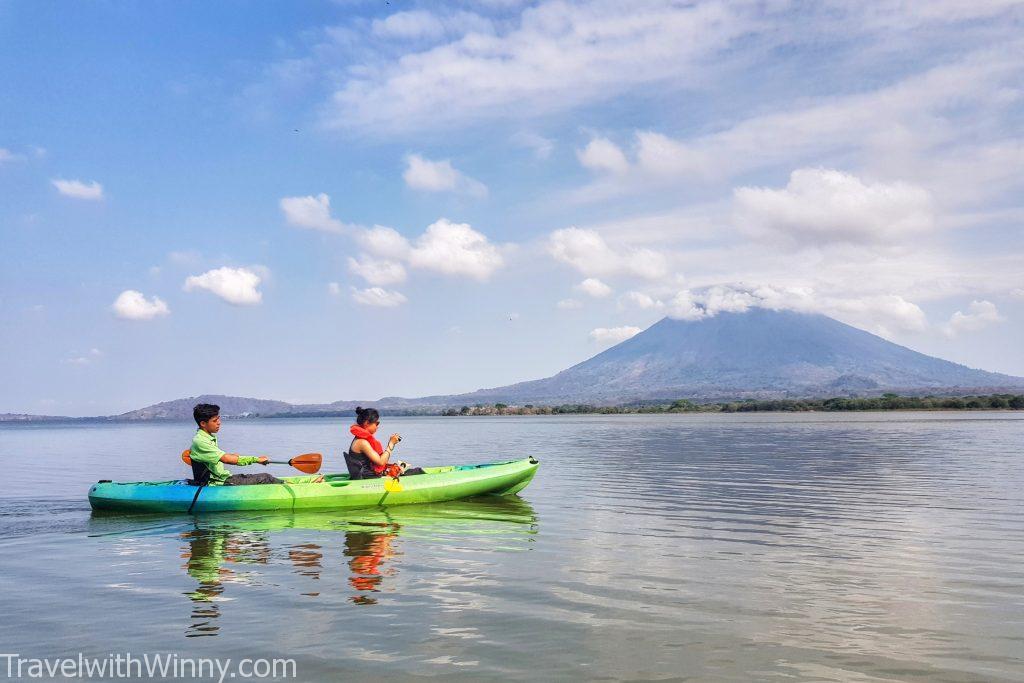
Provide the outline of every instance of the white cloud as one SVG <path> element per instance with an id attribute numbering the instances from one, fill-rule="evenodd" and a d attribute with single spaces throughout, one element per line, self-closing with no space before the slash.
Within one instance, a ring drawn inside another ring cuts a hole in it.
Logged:
<path id="1" fill-rule="evenodd" d="M 835 170 L 807 168 L 793 171 L 786 187 L 780 190 L 765 188 L 742 187 L 735 190 L 734 195 L 737 206 L 737 219 L 744 228 L 757 235 L 783 237 L 799 244 L 839 242 L 889 242 L 905 236 L 929 231 L 934 225 L 931 197 L 925 189 L 904 183 L 866 183 L 855 176 Z"/>
<path id="2" fill-rule="evenodd" d="M 22 161 L 25 156 L 11 152 L 9 149 L 0 147 L 0 164 L 8 162 Z"/>
<path id="3" fill-rule="evenodd" d="M 387 259 L 398 260 L 407 259 L 411 250 L 411 245 L 405 237 L 392 228 L 378 225 L 357 233 L 357 240 L 364 249 L 376 256 Z"/>
<path id="4" fill-rule="evenodd" d="M 624 274 L 653 279 L 661 278 L 668 274 L 668 263 L 665 255 L 648 249 L 626 248 L 613 249 L 597 231 L 572 227 L 554 231 L 549 237 L 547 247 L 550 254 L 557 260 L 572 266 L 585 275 L 596 276 L 609 276 Z"/>
<path id="5" fill-rule="evenodd" d="M 675 319 L 682 320 L 699 320 L 707 315 L 706 310 L 696 301 L 692 292 L 688 290 L 682 290 L 675 295 L 667 304 L 668 316 Z"/>
<path id="6" fill-rule="evenodd" d="M 620 343 L 634 336 L 642 331 L 642 328 L 631 326 L 621 326 L 612 328 L 595 328 L 588 334 L 591 340 L 602 345 L 612 345 Z"/>
<path id="7" fill-rule="evenodd" d="M 928 190 L 938 203 L 953 207 L 1020 187 L 1019 160 L 1024 144 L 1016 131 L 1011 103 L 1020 100 L 1019 41 L 995 39 L 979 50 L 872 90 L 836 89 L 836 93 L 810 98 L 767 100 L 748 117 L 728 122 L 724 128 L 677 139 L 653 131 L 637 130 L 628 171 L 604 176 L 570 195 L 578 201 L 602 201 L 619 194 L 663 192 L 665 188 L 698 182 L 706 187 L 756 169 L 787 168 L 810 165 L 842 165 L 883 178 L 902 178 Z"/>
<path id="8" fill-rule="evenodd" d="M 971 302 L 966 313 L 958 310 L 951 317 L 943 329 L 944 333 L 949 337 L 953 337 L 963 332 L 975 331 L 1006 320 L 1000 313 L 994 303 L 986 300 L 976 300 Z"/>
<path id="9" fill-rule="evenodd" d="M 193 266 L 198 264 L 202 259 L 202 254 L 196 250 L 182 250 L 169 252 L 167 257 L 170 262 L 179 266 Z"/>
<path id="10" fill-rule="evenodd" d="M 635 291 L 629 291 L 620 298 L 620 304 L 634 306 L 643 310 L 662 308 L 664 303 L 643 292 Z"/>
<path id="11" fill-rule="evenodd" d="M 579 309 L 583 306 L 582 302 L 572 298 L 567 298 L 559 301 L 556 305 L 558 309 L 565 310 L 572 310 Z"/>
<path id="12" fill-rule="evenodd" d="M 540 160 L 545 160 L 549 158 L 554 150 L 555 144 L 554 140 L 547 138 L 536 133 L 525 131 L 520 131 L 512 136 L 511 141 L 515 145 L 526 148 L 531 150 L 536 158 Z"/>
<path id="13" fill-rule="evenodd" d="M 445 32 L 445 27 L 441 20 L 431 12 L 420 10 L 396 12 L 382 19 L 375 19 L 371 26 L 374 34 L 379 36 L 404 39 L 437 38 L 443 36 Z"/>
<path id="14" fill-rule="evenodd" d="M 821 312 L 853 325 L 890 339 L 897 333 L 916 333 L 925 331 L 928 327 L 928 322 L 924 311 L 916 304 L 896 295 L 877 295 L 842 299 L 826 299 L 819 304 Z"/>
<path id="15" fill-rule="evenodd" d="M 498 248 L 489 242 L 486 236 L 474 230 L 467 224 L 453 223 L 443 218 L 429 226 L 423 235 L 419 237 L 409 254 L 409 264 L 413 267 L 455 276 L 462 275 L 483 281 L 504 265 L 504 260 Z"/>
<path id="16" fill-rule="evenodd" d="M 88 353 L 71 356 L 63 361 L 65 364 L 80 365 L 89 365 L 101 358 L 103 354 L 98 348 L 92 348 Z"/>
<path id="17" fill-rule="evenodd" d="M 364 253 L 358 260 L 350 257 L 348 259 L 348 267 L 351 272 L 361 277 L 372 285 L 386 285 L 399 283 L 406 280 L 407 274 L 403 265 L 399 262 L 383 259 L 377 259 Z"/>
<path id="18" fill-rule="evenodd" d="M 1024 288 L 1016 288 L 1010 291 L 1010 297 L 1020 300 L 1024 300 Z"/>
<path id="19" fill-rule="evenodd" d="M 615 173 L 625 173 L 629 168 L 629 163 L 621 149 L 608 139 L 599 137 L 591 140 L 585 148 L 577 151 L 577 157 L 582 166 L 591 170 Z"/>
<path id="20" fill-rule="evenodd" d="M 341 287 L 339 283 L 335 282 L 329 282 L 327 286 L 328 292 L 333 296 L 340 296 L 341 292 Z"/>
<path id="21" fill-rule="evenodd" d="M 116 299 L 111 308 L 117 317 L 129 320 L 148 320 L 156 317 L 168 315 L 170 311 L 165 302 L 155 296 L 148 300 L 141 292 L 135 290 L 124 290 Z"/>
<path id="22" fill-rule="evenodd" d="M 919 306 L 895 295 L 846 296 L 842 297 L 823 295 L 804 287 L 776 287 L 764 285 L 723 284 L 695 290 L 680 290 L 666 303 L 666 311 L 669 317 L 681 320 L 696 320 L 724 313 L 742 313 L 756 307 L 807 313 L 821 313 L 889 338 L 896 333 L 915 333 L 925 331 L 928 326 L 926 316 Z"/>
<path id="23" fill-rule="evenodd" d="M 499 248 L 488 241 L 487 237 L 467 224 L 460 224 L 441 218 L 427 228 L 413 243 L 393 229 L 385 226 L 377 226 L 357 233 L 357 240 L 367 252 L 400 267 L 404 263 L 411 267 L 453 276 L 466 276 L 483 281 L 504 265 L 504 259 Z M 392 266 L 388 272 L 396 278 L 398 270 Z"/>
<path id="24" fill-rule="evenodd" d="M 595 298 L 604 298 L 611 294 L 612 290 L 610 286 L 595 278 L 587 278 L 574 287 L 577 290 Z"/>
<path id="25" fill-rule="evenodd" d="M 53 179 L 51 182 L 60 194 L 79 199 L 94 201 L 98 201 L 104 199 L 103 189 L 102 185 L 95 181 L 88 183 L 83 182 L 79 180 Z"/>
<path id="26" fill-rule="evenodd" d="M 362 305 L 377 307 L 395 307 L 405 303 L 407 300 L 405 296 L 399 292 L 387 290 L 379 287 L 366 288 L 361 290 L 352 288 L 352 296 L 353 300 Z"/>
<path id="27" fill-rule="evenodd" d="M 330 215 L 330 198 L 325 192 L 315 196 L 299 196 L 282 198 L 279 203 L 280 208 L 285 216 L 286 222 L 292 226 L 334 233 L 340 233 L 345 231 L 345 225 Z"/>
<path id="28" fill-rule="evenodd" d="M 214 294 L 230 304 L 237 305 L 255 305 L 260 303 L 262 299 L 262 294 L 257 288 L 264 278 L 253 269 L 243 268 L 220 267 L 206 272 L 200 275 L 190 276 L 185 281 L 184 290 L 189 292 L 198 289 L 204 289 Z"/>
<path id="29" fill-rule="evenodd" d="M 437 14 L 422 10 L 399 11 L 383 19 L 374 20 L 370 27 L 375 35 L 382 38 L 413 41 L 418 40 L 436 40 L 450 34 L 457 34 L 475 31 L 482 32 L 490 32 L 493 27 L 489 20 L 477 14 L 463 11 L 449 14 Z"/>
<path id="30" fill-rule="evenodd" d="M 482 183 L 465 175 L 453 167 L 450 160 L 432 161 L 416 154 L 411 154 L 406 157 L 406 167 L 403 173 L 403 178 L 408 186 L 413 189 L 434 192 L 452 191 L 479 197 L 486 196 L 488 188 Z"/>
<path id="31" fill-rule="evenodd" d="M 523 9 L 519 15 L 496 25 L 494 33 L 479 32 L 467 26 L 456 38 L 425 50 L 383 55 L 350 72 L 323 112 L 327 125 L 387 131 L 442 127 L 470 120 L 507 116 L 511 110 L 522 116 L 536 116 L 596 100 L 606 100 L 642 84 L 668 83 L 674 88 L 682 88 L 703 79 L 704 61 L 749 33 L 759 19 L 753 9 L 714 2 L 685 6 L 599 2 L 581 5 L 558 2 L 545 2 Z M 407 32 L 437 36 L 437 24 L 420 15 L 408 24 Z"/>

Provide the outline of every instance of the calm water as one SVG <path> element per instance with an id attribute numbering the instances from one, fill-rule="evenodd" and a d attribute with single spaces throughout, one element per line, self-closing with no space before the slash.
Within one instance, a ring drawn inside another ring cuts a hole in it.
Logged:
<path id="1" fill-rule="evenodd" d="M 543 462 L 537 477 L 520 497 L 344 513 L 181 516 L 91 516 L 85 493 L 100 477 L 127 480 L 174 478 L 184 474 L 178 455 L 192 437 L 189 424 L 0 428 L 0 450 L 7 484 L 0 492 L 0 651 L 38 657 L 117 652 L 296 658 L 300 680 L 480 679 L 961 681 L 1024 680 L 1024 414 L 919 414 L 385 419 L 384 430 L 404 433 L 399 455 L 415 464 L 470 463 L 534 454 Z M 322 450 L 337 471 L 346 434 L 339 420 L 226 421 L 220 440 L 231 451 L 280 455 Z"/>

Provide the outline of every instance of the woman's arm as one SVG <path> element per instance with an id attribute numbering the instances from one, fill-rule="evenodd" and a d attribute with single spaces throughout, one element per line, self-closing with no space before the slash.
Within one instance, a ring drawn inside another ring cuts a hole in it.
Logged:
<path id="1" fill-rule="evenodd" d="M 220 462 L 227 464 L 238 465 L 245 465 L 257 463 L 260 464 L 266 464 L 269 459 L 265 456 L 260 456 L 254 460 L 252 456 L 239 456 L 238 454 L 224 453 L 220 458 Z M 246 462 L 240 462 L 240 458 L 246 459 Z"/>
<path id="2" fill-rule="evenodd" d="M 398 434 L 394 434 L 390 437 L 387 448 L 381 454 L 377 454 L 366 439 L 356 439 L 353 449 L 364 455 L 378 468 L 386 466 L 393 451 L 395 445 L 399 439 Z"/>

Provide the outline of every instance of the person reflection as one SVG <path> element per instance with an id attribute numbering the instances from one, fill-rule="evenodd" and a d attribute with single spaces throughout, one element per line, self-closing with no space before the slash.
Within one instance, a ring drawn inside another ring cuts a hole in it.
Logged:
<path id="1" fill-rule="evenodd" d="M 345 556 L 351 558 L 348 563 L 351 573 L 349 584 L 358 592 L 349 598 L 353 603 L 366 605 L 377 604 L 377 599 L 370 594 L 379 592 L 385 576 L 392 576 L 397 572 L 394 567 L 385 569 L 381 566 L 396 554 L 391 542 L 397 535 L 400 528 L 398 524 L 383 523 L 378 525 L 368 525 L 378 529 L 355 530 L 345 531 Z"/>
<path id="2" fill-rule="evenodd" d="M 297 573 L 313 580 L 319 580 L 322 568 L 323 553 L 320 545 L 313 543 L 305 543 L 291 546 L 288 551 L 288 556 Z M 302 593 L 302 595 L 313 597 L 319 596 L 319 591 Z"/>
<path id="3" fill-rule="evenodd" d="M 243 578 L 233 570 L 224 566 L 228 563 L 265 564 L 270 560 L 270 546 L 263 537 L 254 538 L 244 533 L 233 534 L 226 528 L 196 528 L 181 534 L 182 539 L 187 542 L 182 555 L 186 562 L 184 566 L 189 576 L 198 582 L 196 589 L 184 594 L 192 601 L 191 624 L 186 628 L 185 637 L 217 636 L 219 628 L 215 620 L 221 615 L 217 603 L 224 591 L 224 582 L 239 582 Z"/>

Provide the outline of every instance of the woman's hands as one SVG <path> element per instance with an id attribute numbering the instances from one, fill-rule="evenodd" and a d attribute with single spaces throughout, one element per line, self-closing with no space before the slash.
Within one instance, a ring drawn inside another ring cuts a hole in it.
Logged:
<path id="1" fill-rule="evenodd" d="M 397 443 L 401 441 L 401 436 L 397 433 L 395 433 L 390 436 L 388 443 L 388 447 L 393 450 Z"/>

